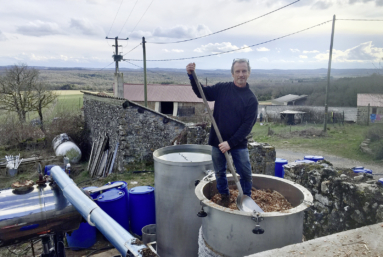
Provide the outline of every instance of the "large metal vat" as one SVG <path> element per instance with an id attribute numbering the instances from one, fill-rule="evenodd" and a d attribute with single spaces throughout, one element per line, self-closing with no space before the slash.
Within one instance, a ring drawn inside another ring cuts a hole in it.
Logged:
<path id="1" fill-rule="evenodd" d="M 196 257 L 198 254 L 198 231 L 201 225 L 202 220 L 196 214 L 201 209 L 200 202 L 195 195 L 195 181 L 203 178 L 208 170 L 212 170 L 213 166 L 211 158 L 211 146 L 201 145 L 179 145 L 166 147 L 156 150 L 153 154 L 154 159 L 155 181 L 155 199 L 156 213 L 157 235 L 157 252 L 160 257 Z"/>
<path id="2" fill-rule="evenodd" d="M 46 184 L 41 186 L 36 186 L 25 192 L 20 192 L 12 189 L 0 191 L 0 247 L 17 243 L 46 234 L 69 231 L 74 230 L 79 228 L 82 217 L 72 205 L 64 196 L 60 188 L 57 187 L 53 188 Z"/>
<path id="3" fill-rule="evenodd" d="M 284 212 L 271 212 L 259 214 L 258 222 L 259 226 L 257 228 L 257 214 L 238 211 L 222 207 L 208 200 L 217 193 L 215 177 L 203 179 L 195 189 L 195 193 L 199 200 L 201 200 L 204 206 L 204 210 L 207 214 L 206 218 L 202 218 L 202 231 L 205 242 L 215 251 L 225 256 L 234 257 L 240 257 L 263 251 L 301 242 L 303 233 L 303 224 L 304 210 L 309 207 L 313 200 L 311 193 L 306 189 L 298 184 L 281 178 L 265 175 L 257 174 L 253 174 L 253 186 L 258 189 L 272 189 L 279 192 L 291 203 L 294 208 Z M 234 184 L 231 175 L 228 175 L 229 183 Z M 194 213 L 198 212 L 199 208 L 195 208 Z M 264 230 L 263 235 L 259 229 Z"/>

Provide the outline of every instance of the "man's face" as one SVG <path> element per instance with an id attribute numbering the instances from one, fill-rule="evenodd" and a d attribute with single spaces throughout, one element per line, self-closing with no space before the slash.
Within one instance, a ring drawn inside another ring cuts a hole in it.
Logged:
<path id="1" fill-rule="evenodd" d="M 246 62 L 240 62 L 235 63 L 233 68 L 233 72 L 232 77 L 233 75 L 235 85 L 239 87 L 245 87 L 246 85 L 247 80 L 250 75 L 249 70 L 248 72 L 248 67 Z"/>

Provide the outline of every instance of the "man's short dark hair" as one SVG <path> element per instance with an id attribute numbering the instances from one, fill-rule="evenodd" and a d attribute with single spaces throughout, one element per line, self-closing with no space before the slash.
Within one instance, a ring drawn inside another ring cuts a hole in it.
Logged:
<path id="1" fill-rule="evenodd" d="M 231 69 L 231 73 L 234 74 L 234 67 L 235 63 L 247 63 L 248 71 L 250 74 L 251 72 L 251 68 L 249 62 L 249 60 L 245 58 L 236 58 L 238 59 L 234 59 L 232 65 Z"/>

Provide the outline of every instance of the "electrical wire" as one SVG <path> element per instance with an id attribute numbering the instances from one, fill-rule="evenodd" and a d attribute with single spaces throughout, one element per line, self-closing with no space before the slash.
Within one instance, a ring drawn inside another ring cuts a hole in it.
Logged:
<path id="1" fill-rule="evenodd" d="M 115 21 L 120 9 L 122 4 L 124 0 L 121 0 L 121 2 L 116 14 L 113 21 L 111 26 L 107 34 L 107 38 L 113 26 Z"/>
<path id="2" fill-rule="evenodd" d="M 122 56 L 124 56 L 131 52 L 139 46 L 143 44 L 141 43 L 139 44 L 133 48 L 125 54 Z"/>
<path id="3" fill-rule="evenodd" d="M 383 21 L 383 20 L 373 19 L 336 19 L 336 20 L 351 21 Z"/>
<path id="4" fill-rule="evenodd" d="M 152 4 L 154 0 L 152 0 L 148 7 L 147 8 L 144 13 L 139 20 L 135 26 L 132 31 L 129 35 L 128 38 L 130 37 L 130 36 L 135 30 L 137 26 L 140 22 L 141 20 L 144 16 Z"/>
<path id="5" fill-rule="evenodd" d="M 188 57 L 175 59 L 168 59 L 148 60 L 145 61 L 172 61 L 181 60 L 194 59 L 207 57 L 219 55 L 233 52 L 245 49 L 250 48 L 264 44 L 274 41 L 290 36 L 309 30 L 319 26 L 321 26 L 327 23 L 332 22 L 332 20 L 328 20 L 328 21 L 323 22 L 313 26 L 297 31 L 283 36 L 266 41 L 256 44 L 240 48 L 232 50 L 222 52 L 206 55 L 192 57 Z M 142 61 L 144 60 L 136 59 L 126 59 L 126 61 Z"/>
<path id="6" fill-rule="evenodd" d="M 289 4 L 279 8 L 267 13 L 252 19 L 241 23 L 228 28 L 217 31 L 206 35 L 189 39 L 179 41 L 169 42 L 148 42 L 146 43 L 157 44 L 169 44 L 186 42 L 202 38 L 217 34 L 223 32 L 237 27 L 253 21 L 261 18 L 278 11 L 283 9 L 300 1 L 301 0 L 298 0 Z"/>
<path id="7" fill-rule="evenodd" d="M 141 69 L 145 69 L 144 68 L 138 65 L 132 63 L 128 61 L 124 60 L 125 61 L 128 63 Z M 155 73 L 161 75 L 163 74 L 156 72 L 155 72 L 149 69 L 146 70 L 149 71 L 153 73 Z"/>
<path id="8" fill-rule="evenodd" d="M 98 71 L 101 71 L 108 67 L 109 66 L 114 63 L 114 61 L 112 62 L 100 70 Z"/>
<path id="9" fill-rule="evenodd" d="M 136 1 L 132 9 L 127 18 L 120 31 L 118 34 L 119 35 L 122 31 L 123 29 L 130 17 L 138 1 L 139 0 L 136 0 Z"/>

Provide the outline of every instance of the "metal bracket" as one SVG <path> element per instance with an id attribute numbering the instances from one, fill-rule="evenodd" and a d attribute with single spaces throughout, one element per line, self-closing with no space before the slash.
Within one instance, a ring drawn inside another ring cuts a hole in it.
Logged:
<path id="1" fill-rule="evenodd" d="M 251 231 L 255 234 L 262 234 L 266 231 L 260 227 L 259 223 L 264 220 L 264 219 L 258 211 L 257 213 L 254 209 L 252 216 L 254 217 L 250 218 L 257 223 L 256 224 L 255 228 Z"/>

